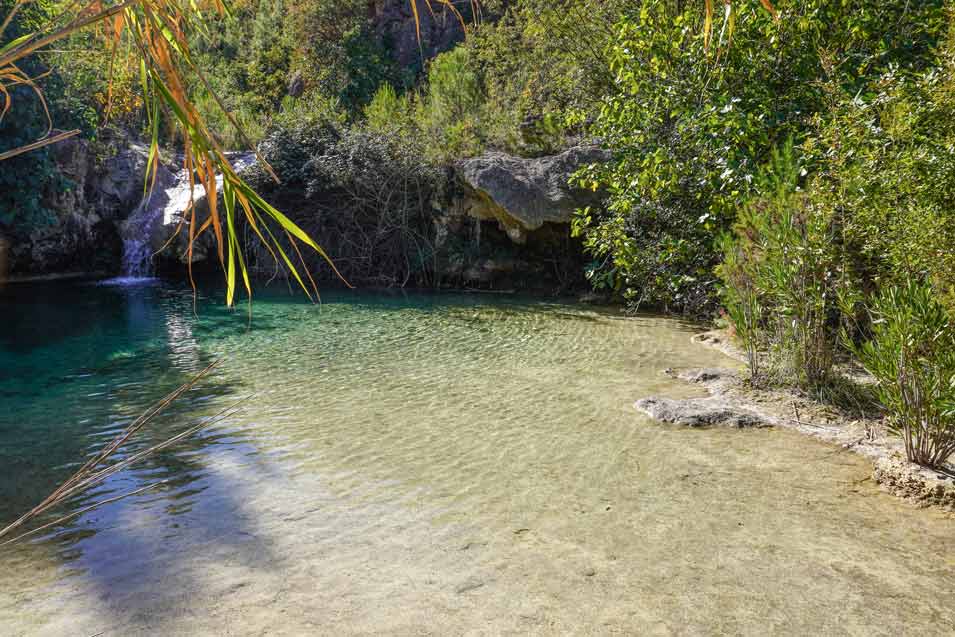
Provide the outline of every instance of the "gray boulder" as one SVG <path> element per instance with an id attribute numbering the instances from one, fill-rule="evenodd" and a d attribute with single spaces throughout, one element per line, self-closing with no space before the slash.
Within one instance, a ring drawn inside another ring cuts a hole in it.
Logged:
<path id="1" fill-rule="evenodd" d="M 465 192 L 464 205 L 471 216 L 480 219 L 496 219 L 514 243 L 524 243 L 528 232 L 540 229 L 545 223 L 568 224 L 576 209 L 597 203 L 602 198 L 600 194 L 572 187 L 567 183 L 572 174 L 587 164 L 605 162 L 610 159 L 610 152 L 593 146 L 578 146 L 556 155 L 529 159 L 516 157 L 501 153 L 489 153 L 478 157 L 457 162 L 454 168 Z"/>
<path id="2" fill-rule="evenodd" d="M 692 427 L 712 427 L 745 428 L 773 426 L 773 422 L 761 415 L 733 405 L 718 396 L 704 398 L 685 399 L 681 400 L 655 397 L 639 400 L 635 405 L 636 409 L 663 423 Z"/>
<path id="3" fill-rule="evenodd" d="M 107 158 L 91 177 L 90 192 L 94 199 L 91 203 L 101 208 L 107 208 L 121 215 L 136 206 L 142 200 L 145 181 L 149 150 L 147 145 L 130 141 L 126 147 L 120 148 L 116 154 Z M 166 172 L 165 168 L 160 165 L 160 172 Z"/>

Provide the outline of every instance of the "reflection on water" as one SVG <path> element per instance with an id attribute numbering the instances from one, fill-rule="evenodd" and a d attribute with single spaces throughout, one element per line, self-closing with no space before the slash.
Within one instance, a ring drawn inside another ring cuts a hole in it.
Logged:
<path id="1" fill-rule="evenodd" d="M 946 634 L 953 623 L 955 548 L 952 521 L 936 513 L 910 510 L 865 482 L 869 468 L 859 459 L 785 432 L 690 432 L 659 427 L 630 407 L 641 394 L 691 392 L 658 372 L 665 367 L 727 364 L 720 356 L 689 345 L 690 327 L 674 321 L 516 298 L 339 293 L 316 307 L 277 293 L 256 300 L 254 321 L 200 296 L 196 316 L 191 291 L 158 283 L 146 286 L 10 286 L 0 293 L 0 467 L 0 522 L 29 506 L 153 402 L 217 357 L 227 357 L 220 370 L 161 417 L 138 445 L 158 442 L 243 396 L 255 395 L 240 415 L 108 481 L 73 508 L 166 478 L 163 488 L 92 511 L 36 540 L 1 552 L 0 624 L 4 634 L 502 634 L 624 633 L 629 634 Z"/>

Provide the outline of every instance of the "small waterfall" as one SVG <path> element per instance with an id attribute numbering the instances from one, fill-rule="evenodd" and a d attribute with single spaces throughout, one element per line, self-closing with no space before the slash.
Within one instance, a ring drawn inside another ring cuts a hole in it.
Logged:
<path id="1" fill-rule="evenodd" d="M 148 278 L 152 273 L 152 247 L 150 239 L 155 225 L 162 213 L 163 207 L 157 204 L 155 200 L 160 198 L 156 192 L 146 199 L 127 220 L 123 227 L 123 252 L 122 277 L 131 279 Z"/>
<path id="2" fill-rule="evenodd" d="M 153 190 L 127 219 L 122 227 L 123 251 L 122 276 L 120 280 L 124 281 L 146 279 L 153 274 L 152 256 L 159 247 L 157 239 L 160 230 L 165 226 L 178 223 L 181 215 L 188 209 L 190 198 L 190 187 L 188 170 L 181 170 L 176 174 L 165 173 L 166 178 L 159 178 Z M 232 153 L 228 156 L 237 172 L 255 163 L 255 154 L 250 152 Z M 205 188 L 196 183 L 191 194 L 197 203 L 206 197 Z M 222 175 L 218 175 L 216 179 L 217 189 L 222 187 Z"/>
<path id="3" fill-rule="evenodd" d="M 178 219 L 178 215 L 188 208 L 190 192 L 188 174 L 187 170 L 181 170 L 175 174 L 165 173 L 165 177 L 159 177 L 152 191 L 126 220 L 122 227 L 123 251 L 122 278 L 127 279 L 148 278 L 153 272 L 152 255 L 159 246 L 155 246 L 153 240 L 157 235 L 158 230 L 174 216 Z M 200 185 L 195 188 L 195 196 L 197 200 L 206 193 Z"/>

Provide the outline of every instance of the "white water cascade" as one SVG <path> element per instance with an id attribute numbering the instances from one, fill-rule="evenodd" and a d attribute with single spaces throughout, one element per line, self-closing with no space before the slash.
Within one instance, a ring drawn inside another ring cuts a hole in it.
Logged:
<path id="1" fill-rule="evenodd" d="M 166 233 L 160 231 L 167 226 L 178 224 L 181 216 L 189 208 L 190 196 L 189 172 L 183 169 L 172 175 L 158 180 L 151 194 L 147 195 L 137 208 L 127 219 L 122 228 L 123 250 L 122 276 L 119 281 L 133 281 L 147 279 L 153 274 L 152 258 L 161 245 L 161 240 Z M 229 158 L 237 172 L 255 163 L 255 154 L 251 152 L 229 153 Z M 198 202 L 206 197 L 205 187 L 197 183 L 193 187 L 191 196 Z M 219 174 L 216 178 L 217 190 L 222 188 L 223 179 Z"/>

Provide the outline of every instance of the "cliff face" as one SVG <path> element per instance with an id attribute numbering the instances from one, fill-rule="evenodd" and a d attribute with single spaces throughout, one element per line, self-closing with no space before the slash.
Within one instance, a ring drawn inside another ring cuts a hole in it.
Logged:
<path id="1" fill-rule="evenodd" d="M 333 130 L 297 138 L 277 138 L 262 144 L 262 152 L 283 181 L 277 186 L 260 168 L 250 165 L 243 176 L 323 246 L 349 281 L 356 285 L 460 287 L 562 291 L 583 287 L 583 255 L 579 242 L 570 236 L 570 222 L 575 209 L 598 202 L 597 195 L 569 187 L 568 179 L 581 165 L 607 160 L 606 152 L 594 147 L 576 147 L 554 156 L 526 159 L 493 152 L 456 163 L 445 171 L 429 166 L 371 137 L 343 138 Z M 135 222 L 152 208 L 141 205 L 147 149 L 124 139 L 103 159 L 95 159 L 90 145 L 80 139 L 57 148 L 57 166 L 74 187 L 50 196 L 51 223 L 31 232 L 11 235 L 1 247 L 13 276 L 76 272 L 117 274 L 132 242 L 145 247 L 146 257 L 165 246 L 158 260 L 161 272 L 184 277 L 188 230 L 169 242 L 178 219 L 159 219 L 155 224 Z M 169 210 L 175 205 L 176 180 L 188 180 L 163 168 L 150 202 Z M 274 260 L 240 224 L 250 267 L 265 275 L 274 272 Z M 194 268 L 218 270 L 210 231 L 199 240 L 192 255 Z M 306 253 L 306 265 L 318 278 L 335 279 L 322 259 Z M 209 209 L 200 196 L 196 206 L 200 221 Z M 130 237 L 130 231 L 139 229 L 151 236 Z"/>
<path id="2" fill-rule="evenodd" d="M 372 0 L 369 4 L 369 18 L 373 31 L 385 45 L 391 49 L 396 62 L 402 67 L 411 68 L 420 65 L 422 57 L 426 60 L 431 59 L 440 53 L 448 50 L 464 39 L 463 21 L 465 25 L 472 23 L 481 16 L 474 16 L 468 3 L 456 3 L 460 17 L 436 0 L 432 0 L 430 10 L 425 0 Z M 412 2 L 417 6 L 421 37 L 419 42 Z"/>
<path id="3" fill-rule="evenodd" d="M 124 137 L 116 137 L 96 149 L 87 141 L 75 137 L 53 147 L 55 164 L 68 185 L 65 189 L 44 193 L 44 206 L 50 212 L 46 221 L 26 229 L 15 226 L 6 230 L 6 267 L 10 276 L 40 275 L 79 272 L 117 273 L 121 261 L 122 245 L 119 226 L 141 201 L 148 150 Z"/>

